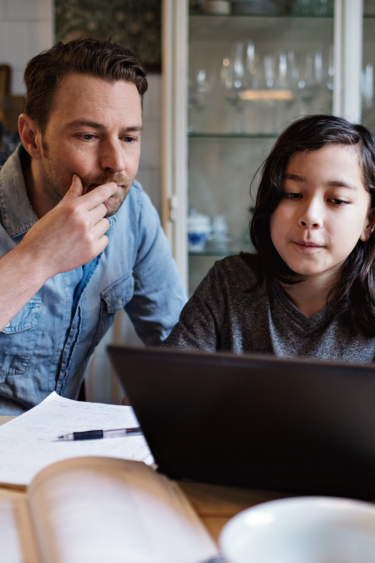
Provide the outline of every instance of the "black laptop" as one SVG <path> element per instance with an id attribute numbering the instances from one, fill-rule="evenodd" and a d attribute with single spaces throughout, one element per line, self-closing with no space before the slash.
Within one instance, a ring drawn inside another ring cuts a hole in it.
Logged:
<path id="1" fill-rule="evenodd" d="M 173 478 L 302 494 L 323 494 L 375 499 L 375 367 L 369 365 L 283 359 L 266 356 L 180 352 L 154 348 L 136 348 L 109 346 L 109 355 L 124 389 L 132 405 L 160 471 Z"/>

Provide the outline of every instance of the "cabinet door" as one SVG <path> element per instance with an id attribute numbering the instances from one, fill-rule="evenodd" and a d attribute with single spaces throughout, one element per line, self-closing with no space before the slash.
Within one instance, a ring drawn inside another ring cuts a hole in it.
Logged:
<path id="1" fill-rule="evenodd" d="M 235 253 L 253 250 L 248 233 L 248 225 L 257 191 L 259 172 L 263 162 L 281 131 L 297 117 L 314 113 L 336 114 L 358 121 L 361 114 L 360 80 L 362 49 L 362 0 L 256 0 L 227 2 L 230 13 L 225 15 L 212 13 L 213 2 L 195 2 L 164 0 L 164 198 L 163 223 L 171 241 L 175 257 L 191 294 L 216 259 Z M 369 57 L 375 51 L 369 46 Z"/>
<path id="2" fill-rule="evenodd" d="M 232 3 L 232 13 L 228 15 L 191 14 L 189 20 L 188 133 L 188 181 L 189 293 L 193 291 L 214 261 L 230 254 L 253 250 L 249 236 L 249 222 L 257 191 L 259 169 L 281 131 L 297 117 L 314 113 L 332 113 L 334 78 L 333 34 L 334 24 L 332 3 L 317 1 L 311 2 L 284 2 Z M 195 236 L 194 230 L 203 231 L 202 238 Z"/>

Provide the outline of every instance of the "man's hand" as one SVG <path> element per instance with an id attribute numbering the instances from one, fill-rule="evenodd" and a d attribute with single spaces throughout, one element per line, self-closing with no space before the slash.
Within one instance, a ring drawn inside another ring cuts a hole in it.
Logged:
<path id="1" fill-rule="evenodd" d="M 81 179 L 74 174 L 71 187 L 59 204 L 44 216 L 31 228 L 22 241 L 16 248 L 21 262 L 27 257 L 27 261 L 32 257 L 34 263 L 43 279 L 43 283 L 57 274 L 75 269 L 89 262 L 105 249 L 109 241 L 105 233 L 109 227 L 109 221 L 104 217 L 107 211 L 104 202 L 118 189 L 115 183 L 110 183 L 99 186 L 82 196 L 83 187 Z"/>
<path id="2" fill-rule="evenodd" d="M 0 261 L 0 330 L 4 327 L 39 290 L 47 280 L 57 274 L 75 269 L 89 262 L 105 249 L 109 240 L 105 235 L 110 222 L 104 217 L 107 211 L 104 202 L 115 193 L 118 188 L 116 184 L 110 183 L 99 186 L 83 196 L 82 182 L 78 176 L 74 175 L 71 187 L 59 204 L 39 220 L 24 237 L 20 244 L 3 256 Z"/>

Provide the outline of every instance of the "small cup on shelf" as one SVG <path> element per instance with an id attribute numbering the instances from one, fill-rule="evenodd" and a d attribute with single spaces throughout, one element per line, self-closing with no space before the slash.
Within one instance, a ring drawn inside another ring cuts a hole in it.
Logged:
<path id="1" fill-rule="evenodd" d="M 197 211 L 193 210 L 188 217 L 187 223 L 188 245 L 189 251 L 192 252 L 198 253 L 203 251 L 206 243 L 210 238 L 212 229 L 210 223 L 210 217 L 196 212 Z"/>
<path id="2" fill-rule="evenodd" d="M 231 11 L 231 3 L 226 0 L 207 0 L 202 4 L 202 9 L 203 13 L 210 14 L 228 15 Z"/>

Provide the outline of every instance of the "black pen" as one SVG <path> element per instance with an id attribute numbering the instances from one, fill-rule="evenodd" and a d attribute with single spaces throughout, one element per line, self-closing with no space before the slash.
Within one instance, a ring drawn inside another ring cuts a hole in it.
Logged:
<path id="1" fill-rule="evenodd" d="M 58 436 L 57 440 L 60 441 L 86 440 L 90 440 L 108 438 L 122 437 L 136 432 L 141 432 L 141 427 L 134 427 L 132 428 L 115 429 L 107 430 L 95 430 L 79 432 L 75 432 L 68 434 Z"/>

